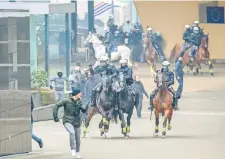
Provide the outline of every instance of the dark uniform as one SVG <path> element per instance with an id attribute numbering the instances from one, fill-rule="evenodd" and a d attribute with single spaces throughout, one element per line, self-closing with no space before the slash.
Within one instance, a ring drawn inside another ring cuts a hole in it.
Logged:
<path id="1" fill-rule="evenodd" d="M 104 36 L 104 38 L 103 42 L 105 45 L 106 52 L 110 53 L 109 52 L 108 49 L 111 42 L 110 33 L 108 32 L 106 32 Z M 109 58 L 111 58 L 111 55 L 110 57 L 111 54 L 109 54 Z"/>
<path id="2" fill-rule="evenodd" d="M 100 74 L 102 77 L 104 73 L 106 75 L 109 76 L 115 76 L 113 77 L 117 76 L 117 71 L 116 67 L 112 65 L 107 64 L 104 66 L 97 66 L 94 71 L 96 73 Z M 97 93 L 100 93 L 102 89 L 102 83 L 100 82 L 92 91 L 91 99 L 91 103 L 90 106 L 95 106 L 96 97 Z"/>
<path id="3" fill-rule="evenodd" d="M 192 45 L 189 55 L 194 58 L 196 55 L 197 57 L 197 52 L 199 48 L 199 47 L 201 44 L 201 40 L 202 38 L 201 33 L 196 34 L 192 33 L 190 37 L 190 40 Z"/>
<path id="4" fill-rule="evenodd" d="M 119 70 L 119 72 L 123 72 L 124 76 L 125 76 L 127 85 L 129 86 L 133 84 L 133 80 L 132 75 L 133 77 L 133 72 L 132 68 L 131 68 L 127 66 L 121 66 Z"/>
<path id="5" fill-rule="evenodd" d="M 114 34 L 115 30 L 114 20 L 111 18 L 109 18 L 107 22 L 107 25 L 111 34 Z"/>
<path id="6" fill-rule="evenodd" d="M 148 34 L 149 37 L 151 42 L 152 42 L 153 47 L 158 51 L 155 52 L 157 52 L 159 57 L 161 58 L 159 59 L 165 60 L 165 56 L 164 56 L 162 47 L 159 42 L 157 37 L 156 33 L 151 33 L 153 34 Z"/>
<path id="7" fill-rule="evenodd" d="M 168 89 L 173 95 L 173 107 L 177 107 L 178 100 L 176 96 L 174 91 L 172 89 L 171 91 L 170 85 L 171 87 L 174 83 L 174 73 L 171 71 L 164 71 L 162 68 L 162 72 L 163 70 L 166 78 L 166 84 Z M 153 100 L 158 90 L 158 88 L 156 88 L 150 95 L 150 108 L 154 109 L 153 108 Z"/>
<path id="8" fill-rule="evenodd" d="M 193 31 L 189 28 L 187 28 L 183 34 L 183 39 L 185 42 L 181 49 L 180 56 L 183 57 L 186 50 L 190 48 L 191 47 L 191 43 L 190 39 L 192 32 Z"/>

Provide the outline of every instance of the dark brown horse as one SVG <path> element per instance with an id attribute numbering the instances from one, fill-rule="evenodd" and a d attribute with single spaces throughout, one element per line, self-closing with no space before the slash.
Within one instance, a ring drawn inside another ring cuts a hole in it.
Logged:
<path id="1" fill-rule="evenodd" d="M 194 67 L 196 67 L 196 72 L 194 73 L 198 73 L 201 68 L 201 63 L 203 62 L 207 65 L 209 66 L 209 70 L 212 76 L 213 74 L 213 66 L 211 61 L 210 56 L 208 49 L 208 34 L 204 35 L 203 35 L 200 46 L 198 50 L 198 54 L 193 62 L 190 61 L 189 52 L 190 52 L 190 48 L 188 48 L 185 52 L 184 56 L 183 57 L 183 66 L 189 66 L 189 70 L 193 70 Z M 183 45 L 184 44 L 176 44 L 173 48 L 171 52 L 170 58 L 169 58 L 171 63 L 175 63 L 175 61 L 179 58 L 181 49 Z"/>
<path id="2" fill-rule="evenodd" d="M 145 52 L 145 58 L 148 65 L 149 65 L 152 76 L 153 77 L 155 77 L 156 66 L 157 58 L 157 50 L 153 47 L 152 42 L 151 42 L 149 37 L 146 35 L 144 39 L 144 48 L 148 47 L 147 48 Z"/>
<path id="3" fill-rule="evenodd" d="M 158 126 L 159 124 L 159 117 L 160 113 L 164 116 L 163 129 L 162 134 L 162 138 L 165 138 L 166 136 L 166 127 L 167 127 L 169 131 L 172 128 L 170 124 L 172 117 L 173 113 L 172 102 L 173 96 L 171 92 L 168 89 L 166 85 L 166 82 L 164 73 L 160 71 L 157 71 L 156 82 L 157 82 L 158 90 L 154 99 L 153 100 L 153 105 L 155 109 L 155 113 L 156 123 L 154 136 L 158 136 L 159 130 Z M 168 122 L 168 128 L 167 125 L 167 120 Z"/>

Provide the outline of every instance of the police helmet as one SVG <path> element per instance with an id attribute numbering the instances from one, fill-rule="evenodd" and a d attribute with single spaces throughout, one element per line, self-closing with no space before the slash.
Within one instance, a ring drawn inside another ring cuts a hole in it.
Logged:
<path id="1" fill-rule="evenodd" d="M 153 28 L 149 27 L 148 26 L 147 31 L 152 31 L 152 29 Z"/>
<path id="2" fill-rule="evenodd" d="M 107 62 L 108 61 L 108 57 L 105 55 L 100 58 L 100 62 Z"/>
<path id="3" fill-rule="evenodd" d="M 165 60 L 162 64 L 163 67 L 166 67 L 170 66 L 170 62 L 166 61 Z"/>
<path id="4" fill-rule="evenodd" d="M 126 59 L 122 59 L 118 62 L 121 64 L 128 64 L 128 60 Z"/>
<path id="5" fill-rule="evenodd" d="M 187 29 L 190 28 L 190 25 L 185 25 L 186 30 Z"/>
<path id="6" fill-rule="evenodd" d="M 199 21 L 194 21 L 194 24 L 197 24 L 195 25 L 199 24 Z"/>

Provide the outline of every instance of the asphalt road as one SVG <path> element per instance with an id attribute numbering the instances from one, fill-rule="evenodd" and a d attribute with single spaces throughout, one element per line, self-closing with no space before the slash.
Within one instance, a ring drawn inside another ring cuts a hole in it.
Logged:
<path id="1" fill-rule="evenodd" d="M 109 135 L 110 138 L 106 139 L 99 136 L 98 123 L 100 119 L 99 115 L 93 118 L 89 128 L 89 132 L 86 138 L 82 139 L 81 154 L 84 159 L 92 159 L 96 158 L 101 159 L 135 159 L 139 158 L 144 159 L 155 158 L 164 159 L 162 158 L 171 159 L 225 159 L 225 123 L 225 83 L 224 68 L 218 68 L 218 76 L 213 78 L 207 75 L 196 77 L 189 76 L 185 78 L 184 85 L 184 96 L 179 102 L 180 111 L 175 112 L 172 121 L 172 130 L 167 131 L 167 139 L 155 138 L 153 137 L 154 127 L 154 115 L 151 122 L 149 119 L 149 112 L 147 111 L 148 101 L 144 98 L 143 111 L 143 119 L 137 119 L 135 111 L 132 119 L 131 136 L 129 139 L 124 139 L 121 133 L 120 126 L 121 125 L 111 124 Z M 5 158 L 26 159 L 72 159 L 69 147 L 69 136 L 61 123 L 55 123 L 51 121 L 35 123 L 34 129 L 36 134 L 42 138 L 44 142 L 44 148 L 40 150 L 37 144 L 33 141 L 33 152 L 28 154 L 7 157 Z M 149 93 L 155 87 L 149 74 L 149 71 L 145 68 L 140 68 L 134 72 L 140 75 L 146 89 Z M 160 130 L 162 130 L 162 119 L 160 122 Z"/>

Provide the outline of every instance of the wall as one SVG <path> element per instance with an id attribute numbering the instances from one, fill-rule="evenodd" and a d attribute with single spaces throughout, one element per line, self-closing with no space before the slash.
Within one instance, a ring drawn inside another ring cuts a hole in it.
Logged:
<path id="1" fill-rule="evenodd" d="M 0 20 L 0 156 L 29 152 L 31 151 L 31 112 L 30 99 L 31 95 L 30 88 L 30 48 L 29 25 L 29 17 L 1 17 Z M 14 10 L 14 13 L 18 16 L 21 14 L 19 13 Z"/>
<path id="2" fill-rule="evenodd" d="M 6 90 L 4 91 L 0 90 L 0 156 L 12 154 L 23 153 L 32 151 L 31 150 L 31 117 L 30 96 L 30 92 L 28 91 L 16 91 L 14 90 L 10 91 Z"/>
<path id="3" fill-rule="evenodd" d="M 183 2 L 165 2 L 159 1 L 161 2 L 138 1 L 134 1 L 135 5 L 142 24 L 145 30 L 147 25 L 151 26 L 155 30 L 161 32 L 167 44 L 165 50 L 165 54 L 168 56 L 176 43 L 182 43 L 182 34 L 184 30 L 184 25 L 188 24 L 192 24 L 194 21 L 199 19 L 199 2 L 195 1 Z M 225 24 L 200 24 L 202 28 L 204 28 L 204 32 L 209 34 L 209 49 L 211 56 L 211 58 L 216 59 L 225 59 L 225 55 L 223 50 L 223 43 L 225 40 Z M 219 2 L 219 6 L 225 6 L 225 2 Z"/>

